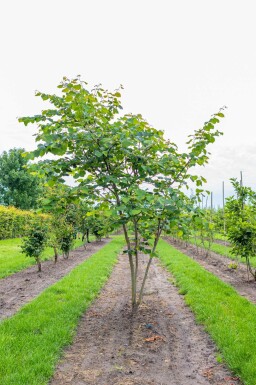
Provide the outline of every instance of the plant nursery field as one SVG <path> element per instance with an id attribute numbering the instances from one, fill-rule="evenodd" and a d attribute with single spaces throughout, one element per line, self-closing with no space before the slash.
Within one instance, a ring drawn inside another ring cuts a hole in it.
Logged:
<path id="1" fill-rule="evenodd" d="M 158 248 L 159 258 L 154 258 L 145 289 L 144 300 L 137 312 L 132 312 L 129 293 L 130 289 L 129 266 L 126 254 L 122 254 L 124 242 L 123 236 L 116 236 L 111 239 L 91 243 L 87 247 L 74 250 L 68 260 L 60 260 L 56 265 L 51 261 L 44 261 L 41 274 L 32 266 L 0 280 L 1 295 L 0 312 L 2 319 L 0 326 L 0 376 L 2 384 L 24 385 L 63 384 L 142 384 L 186 385 L 209 384 L 221 385 L 242 384 L 254 385 L 256 376 L 256 317 L 254 283 L 246 281 L 246 270 L 241 270 L 241 276 L 231 279 L 239 270 L 229 273 L 226 264 L 228 259 L 219 260 L 197 255 L 192 247 L 180 250 L 161 239 Z M 142 266 L 139 277 L 145 267 L 147 257 L 141 255 Z M 12 243 L 17 247 L 17 239 Z"/>

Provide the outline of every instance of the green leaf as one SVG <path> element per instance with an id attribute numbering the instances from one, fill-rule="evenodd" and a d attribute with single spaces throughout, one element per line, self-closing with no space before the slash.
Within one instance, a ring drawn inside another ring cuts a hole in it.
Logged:
<path id="1" fill-rule="evenodd" d="M 139 209 L 135 209 L 131 210 L 131 212 L 132 215 L 137 215 L 141 213 L 141 210 Z"/>
<path id="2" fill-rule="evenodd" d="M 102 157 L 102 151 L 101 153 L 98 149 L 97 151 L 96 149 L 95 154 L 98 158 Z"/>

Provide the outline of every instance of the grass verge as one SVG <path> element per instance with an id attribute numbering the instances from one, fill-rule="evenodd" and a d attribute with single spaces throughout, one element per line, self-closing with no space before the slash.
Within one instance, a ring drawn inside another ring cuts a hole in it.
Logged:
<path id="1" fill-rule="evenodd" d="M 226 284 L 212 274 L 208 272 L 197 263 L 164 241 L 162 239 L 159 243 L 158 252 L 161 260 L 164 265 L 173 275 L 180 290 L 180 293 L 183 294 L 186 302 L 191 308 L 195 314 L 197 321 L 204 325 L 206 330 L 212 337 L 220 351 L 224 359 L 232 371 L 241 378 L 245 385 L 256 385 L 256 307 L 247 300 L 243 298 L 230 286 Z"/>
<path id="2" fill-rule="evenodd" d="M 15 273 L 23 269 L 35 264 L 35 259 L 28 257 L 21 253 L 21 249 L 22 239 L 20 238 L 16 238 L 14 239 L 0 240 L 0 279 L 6 277 Z M 44 251 L 42 256 L 42 260 L 48 260 L 53 258 L 54 253 L 52 248 L 48 247 Z M 84 243 L 79 239 L 75 239 L 74 249 L 80 246 Z"/>
<path id="3" fill-rule="evenodd" d="M 86 310 L 97 295 L 109 276 L 117 259 L 117 255 L 124 243 L 122 236 L 118 236 L 87 260 L 75 268 L 64 278 L 44 291 L 41 295 L 20 310 L 16 315 L 0 324 L 0 384 L 9 385 L 46 385 L 54 372 L 54 368 L 61 354 L 63 348 L 71 342 L 80 316 Z"/>

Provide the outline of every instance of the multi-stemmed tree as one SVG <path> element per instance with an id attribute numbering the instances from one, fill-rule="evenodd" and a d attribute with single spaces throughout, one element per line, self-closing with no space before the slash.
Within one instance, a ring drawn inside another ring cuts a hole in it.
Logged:
<path id="1" fill-rule="evenodd" d="M 156 255 L 156 248 L 163 230 L 168 231 L 171 227 L 176 225 L 182 212 L 189 208 L 182 187 L 190 180 L 195 182 L 198 187 L 197 192 L 200 194 L 203 178 L 190 174 L 190 169 L 197 165 L 204 165 L 208 159 L 207 145 L 213 143 L 220 132 L 215 129 L 215 125 L 223 115 L 221 111 L 216 114 L 188 139 L 188 152 L 180 153 L 176 145 L 165 138 L 163 132 L 152 127 L 139 115 L 119 115 L 122 109 L 119 91 L 110 93 L 98 86 L 91 90 L 79 78 L 72 80 L 64 78 L 58 87 L 62 91 L 60 95 L 53 95 L 37 92 L 39 96 L 53 106 L 45 110 L 39 115 L 18 119 L 25 124 L 38 123 L 38 132 L 36 136 L 39 147 L 29 155 L 32 159 L 49 154 L 57 155 L 56 159 L 47 162 L 46 168 L 53 176 L 51 180 L 56 181 L 60 178 L 71 175 L 78 182 L 77 192 L 107 202 L 123 229 L 126 243 L 126 252 L 130 263 L 133 308 L 137 307 L 142 300 L 145 283 L 152 260 Z M 148 262 L 139 292 L 137 283 L 140 253 L 148 254 Z M 132 229 L 132 236 L 128 229 L 128 224 Z"/>

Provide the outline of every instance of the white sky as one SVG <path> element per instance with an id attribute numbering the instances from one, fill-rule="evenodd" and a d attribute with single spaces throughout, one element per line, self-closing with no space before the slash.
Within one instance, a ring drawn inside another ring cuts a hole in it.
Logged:
<path id="1" fill-rule="evenodd" d="M 254 0 L 214 0 L 154 0 L 90 0 L 50 0 L 10 0 L 1 2 L 0 9 L 1 58 L 0 63 L 0 152 L 16 147 L 34 148 L 33 127 L 25 127 L 17 122 L 17 117 L 39 113 L 44 106 L 43 102 L 34 96 L 34 91 L 53 92 L 63 76 L 74 77 L 78 74 L 92 85 L 100 83 L 111 91 L 120 85 L 124 85 L 123 100 L 125 112 L 140 113 L 154 126 L 165 131 L 167 137 L 182 147 L 187 135 L 199 127 L 224 105 L 228 106 L 225 118 L 218 127 L 225 133 L 211 148 L 212 155 L 210 163 L 200 172 L 208 178 L 207 188 L 213 191 L 215 205 L 220 204 L 221 187 L 224 180 L 227 194 L 231 192 L 229 178 L 238 176 L 243 171 L 244 183 L 256 189 L 256 145 L 255 124 L 256 102 L 256 31 L 255 14 L 256 4 Z"/>

